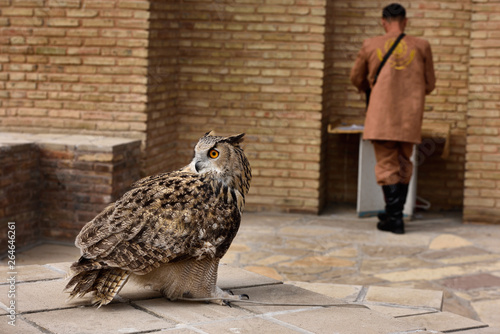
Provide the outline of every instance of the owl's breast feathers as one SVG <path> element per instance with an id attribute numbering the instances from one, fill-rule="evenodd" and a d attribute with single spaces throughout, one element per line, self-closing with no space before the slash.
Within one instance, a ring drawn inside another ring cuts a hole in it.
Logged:
<path id="1" fill-rule="evenodd" d="M 76 244 L 82 251 L 83 258 L 91 260 L 89 265 L 105 268 L 116 267 L 139 274 L 146 274 L 163 263 L 179 261 L 192 258 L 201 259 L 208 256 L 220 258 L 225 254 L 238 230 L 241 218 L 241 211 L 245 195 L 236 189 L 224 185 L 209 175 L 201 176 L 197 174 L 178 171 L 149 177 L 136 182 L 122 198 L 109 206 L 85 226 L 77 237 Z M 73 269 L 78 271 L 91 269 L 81 266 L 76 265 Z"/>

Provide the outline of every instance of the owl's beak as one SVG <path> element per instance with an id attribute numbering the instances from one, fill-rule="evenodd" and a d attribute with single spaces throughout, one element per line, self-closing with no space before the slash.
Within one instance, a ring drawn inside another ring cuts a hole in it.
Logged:
<path id="1" fill-rule="evenodd" d="M 198 171 L 198 174 L 203 167 L 203 165 L 201 161 L 199 161 L 195 163 L 195 169 L 197 173 Z"/>

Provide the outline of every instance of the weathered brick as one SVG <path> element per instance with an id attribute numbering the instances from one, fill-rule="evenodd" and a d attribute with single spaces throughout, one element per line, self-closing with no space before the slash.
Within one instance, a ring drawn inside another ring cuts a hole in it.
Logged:
<path id="1" fill-rule="evenodd" d="M 35 17 L 30 18 L 24 17 L 10 17 L 9 20 L 9 25 L 13 26 L 26 27 L 39 27 L 43 25 L 43 19 Z"/>
<path id="2" fill-rule="evenodd" d="M 30 8 L 10 8 L 6 7 L 8 8 L 2 8 L 1 14 L 3 15 L 1 16 L 33 16 L 34 11 Z"/>
<path id="3" fill-rule="evenodd" d="M 97 19 L 93 18 L 91 19 L 82 19 L 81 21 L 82 23 L 82 27 L 100 27 L 98 28 L 107 27 L 113 27 L 115 24 L 114 20 L 110 19 Z"/>
<path id="4" fill-rule="evenodd" d="M 81 2 L 82 0 L 48 0 L 48 6 L 51 7 L 68 7 L 70 8 L 79 7 L 81 6 Z"/>
<path id="5" fill-rule="evenodd" d="M 66 54 L 66 50 L 65 48 L 57 47 L 51 47 L 47 46 L 49 47 L 36 47 L 35 52 L 36 54 L 43 55 L 64 55 Z"/>
<path id="6" fill-rule="evenodd" d="M 13 0 L 13 5 L 20 7 L 42 7 L 44 3 L 44 0 Z"/>
<path id="7" fill-rule="evenodd" d="M 122 8 L 147 10 L 150 8 L 150 4 L 149 1 L 119 1 L 117 5 L 118 8 Z"/>
<path id="8" fill-rule="evenodd" d="M 79 26 L 79 21 L 78 19 L 64 18 L 50 18 L 52 19 L 47 19 L 47 26 L 52 27 L 75 27 Z"/>
<path id="9" fill-rule="evenodd" d="M 80 18 L 89 17 L 94 17 L 98 16 L 99 12 L 97 10 L 85 9 L 68 9 L 66 12 L 66 16 L 69 17 L 76 17 Z"/>

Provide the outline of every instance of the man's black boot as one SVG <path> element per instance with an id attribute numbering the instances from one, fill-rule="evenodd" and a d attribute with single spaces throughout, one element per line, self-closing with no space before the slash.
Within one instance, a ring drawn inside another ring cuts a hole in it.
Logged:
<path id="1" fill-rule="evenodd" d="M 382 186 L 382 187 L 384 198 L 384 203 L 387 203 L 387 194 L 391 194 L 393 192 L 390 190 L 396 191 L 396 189 L 391 187 L 398 187 L 398 184 L 394 184 L 396 185 Z M 382 223 L 386 221 L 388 217 L 386 210 L 386 208 L 384 208 L 384 211 L 377 214 L 378 220 L 379 218 L 379 223 Z M 386 190 L 384 190 L 384 187 L 386 187 Z"/>
<path id="2" fill-rule="evenodd" d="M 387 214 L 384 210 L 384 212 L 379 212 L 377 215 L 378 218 L 380 222 L 382 222 L 386 220 L 387 220 Z"/>
<path id="3" fill-rule="evenodd" d="M 404 234 L 403 210 L 405 202 L 408 189 L 408 185 L 404 185 L 397 183 L 399 184 L 388 185 L 382 186 L 383 191 L 386 204 L 385 208 L 387 217 L 386 220 L 383 220 L 377 224 L 377 228 L 383 231 L 387 231 L 398 234 Z"/>
<path id="4" fill-rule="evenodd" d="M 400 210 L 404 211 L 404 207 L 407 199 L 407 196 L 409 188 L 409 184 L 399 183 L 400 199 L 402 207 L 402 209 Z"/>
<path id="5" fill-rule="evenodd" d="M 409 184 L 406 184 L 400 183 L 397 185 L 401 188 L 399 189 L 400 191 L 401 199 L 403 203 L 403 209 L 404 211 L 404 206 L 406 202 L 408 190 L 409 188 Z M 378 218 L 380 222 L 383 222 L 387 220 L 387 214 L 384 209 L 384 212 L 379 212 L 377 215 Z M 385 200 L 385 194 L 384 196 L 384 202 Z"/>

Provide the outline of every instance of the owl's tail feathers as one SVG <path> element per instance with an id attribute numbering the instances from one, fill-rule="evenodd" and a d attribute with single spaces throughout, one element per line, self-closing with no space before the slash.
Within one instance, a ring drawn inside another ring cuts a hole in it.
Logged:
<path id="1" fill-rule="evenodd" d="M 71 273 L 72 277 L 64 289 L 70 293 L 69 299 L 76 297 L 82 297 L 87 293 L 95 291 L 95 294 L 92 300 L 92 304 L 100 306 L 110 303 L 112 300 L 125 284 L 130 274 L 129 272 L 118 268 L 111 268 L 91 269 L 87 271 L 79 268 L 78 263 L 74 263 L 71 268 Z"/>

